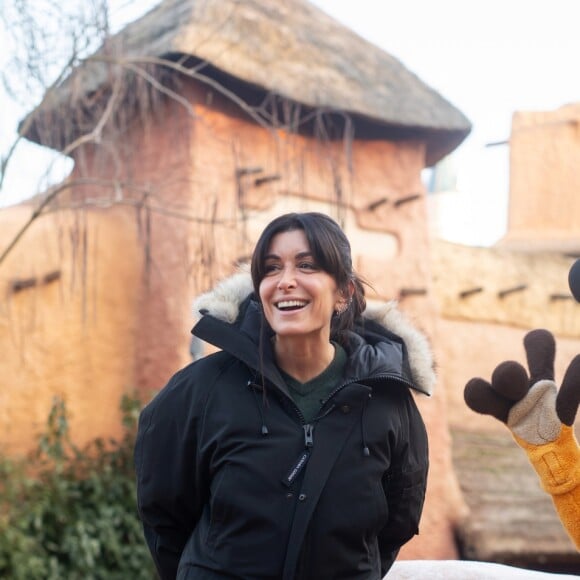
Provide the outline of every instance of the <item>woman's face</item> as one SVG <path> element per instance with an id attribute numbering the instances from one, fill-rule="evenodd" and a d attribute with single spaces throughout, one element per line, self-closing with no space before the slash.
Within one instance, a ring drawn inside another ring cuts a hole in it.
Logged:
<path id="1" fill-rule="evenodd" d="M 273 237 L 265 259 L 265 275 L 260 283 L 259 292 L 265 317 L 278 337 L 299 337 L 329 340 L 331 318 L 335 309 L 344 302 L 333 277 L 318 267 L 311 252 L 305 234 L 301 229 L 277 234 Z"/>

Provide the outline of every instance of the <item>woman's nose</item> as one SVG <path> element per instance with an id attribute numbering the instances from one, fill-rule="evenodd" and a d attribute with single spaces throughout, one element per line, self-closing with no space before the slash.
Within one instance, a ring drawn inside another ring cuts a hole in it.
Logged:
<path id="1" fill-rule="evenodd" d="M 279 289 L 284 290 L 296 287 L 296 281 L 293 269 L 285 268 L 282 272 L 277 285 Z"/>

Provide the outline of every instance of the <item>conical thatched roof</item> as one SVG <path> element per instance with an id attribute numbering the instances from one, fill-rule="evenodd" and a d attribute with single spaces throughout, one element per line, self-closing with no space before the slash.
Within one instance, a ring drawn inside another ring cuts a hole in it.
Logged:
<path id="1" fill-rule="evenodd" d="M 407 133 L 424 137 L 427 143 L 427 162 L 431 165 L 457 147 L 470 131 L 470 123 L 463 114 L 408 70 L 396 59 L 362 38 L 305 0 L 164 0 L 154 9 L 121 31 L 99 52 L 126 57 L 160 57 L 192 56 L 235 78 L 308 107 L 348 113 L 362 121 L 384 128 L 395 128 L 401 137 Z M 79 79 L 70 78 L 50 96 L 51 123 L 58 117 L 63 103 L 69 103 L 72 86 L 79 87 Z M 93 64 L 90 74 L 82 75 L 81 88 L 89 95 L 107 83 L 106 67 Z M 43 131 L 32 123 L 25 136 L 38 142 Z"/>

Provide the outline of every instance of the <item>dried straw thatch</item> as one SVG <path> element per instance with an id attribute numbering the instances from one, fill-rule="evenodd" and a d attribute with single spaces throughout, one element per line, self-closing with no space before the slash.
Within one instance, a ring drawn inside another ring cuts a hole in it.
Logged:
<path id="1" fill-rule="evenodd" d="M 166 0 L 116 35 L 96 56 L 113 55 L 126 59 L 143 57 L 170 58 L 191 56 L 230 76 L 304 106 L 349 114 L 362 124 L 371 124 L 387 138 L 391 130 L 399 137 L 416 136 L 425 139 L 427 146 L 427 164 L 432 164 L 457 147 L 470 131 L 470 124 L 463 114 L 408 70 L 396 59 L 359 36 L 304 0 Z M 44 100 L 44 112 L 34 111 L 25 133 L 28 138 L 42 143 L 41 117 L 53 123 L 66 109 L 63 104 L 71 102 L 72 89 L 81 87 L 85 94 L 93 94 L 107 83 L 107 67 L 93 63 L 89 73 L 73 75 Z"/>

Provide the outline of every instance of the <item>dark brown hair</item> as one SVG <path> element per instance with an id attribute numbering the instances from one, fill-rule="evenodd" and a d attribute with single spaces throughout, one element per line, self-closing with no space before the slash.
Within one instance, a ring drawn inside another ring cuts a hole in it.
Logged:
<path id="1" fill-rule="evenodd" d="M 298 230 L 303 231 L 318 267 L 333 277 L 340 292 L 349 297 L 351 281 L 354 289 L 351 300 L 345 312 L 338 316 L 333 316 L 331 324 L 331 336 L 338 339 L 344 331 L 352 329 L 355 319 L 359 317 L 366 307 L 363 284 L 360 278 L 353 270 L 350 243 L 340 226 L 328 216 L 318 212 L 307 212 L 305 213 L 288 213 L 276 218 L 266 226 L 255 247 L 251 263 L 251 275 L 255 293 L 259 297 L 259 286 L 266 273 L 265 268 L 265 257 L 268 253 L 272 240 L 277 234 Z"/>

